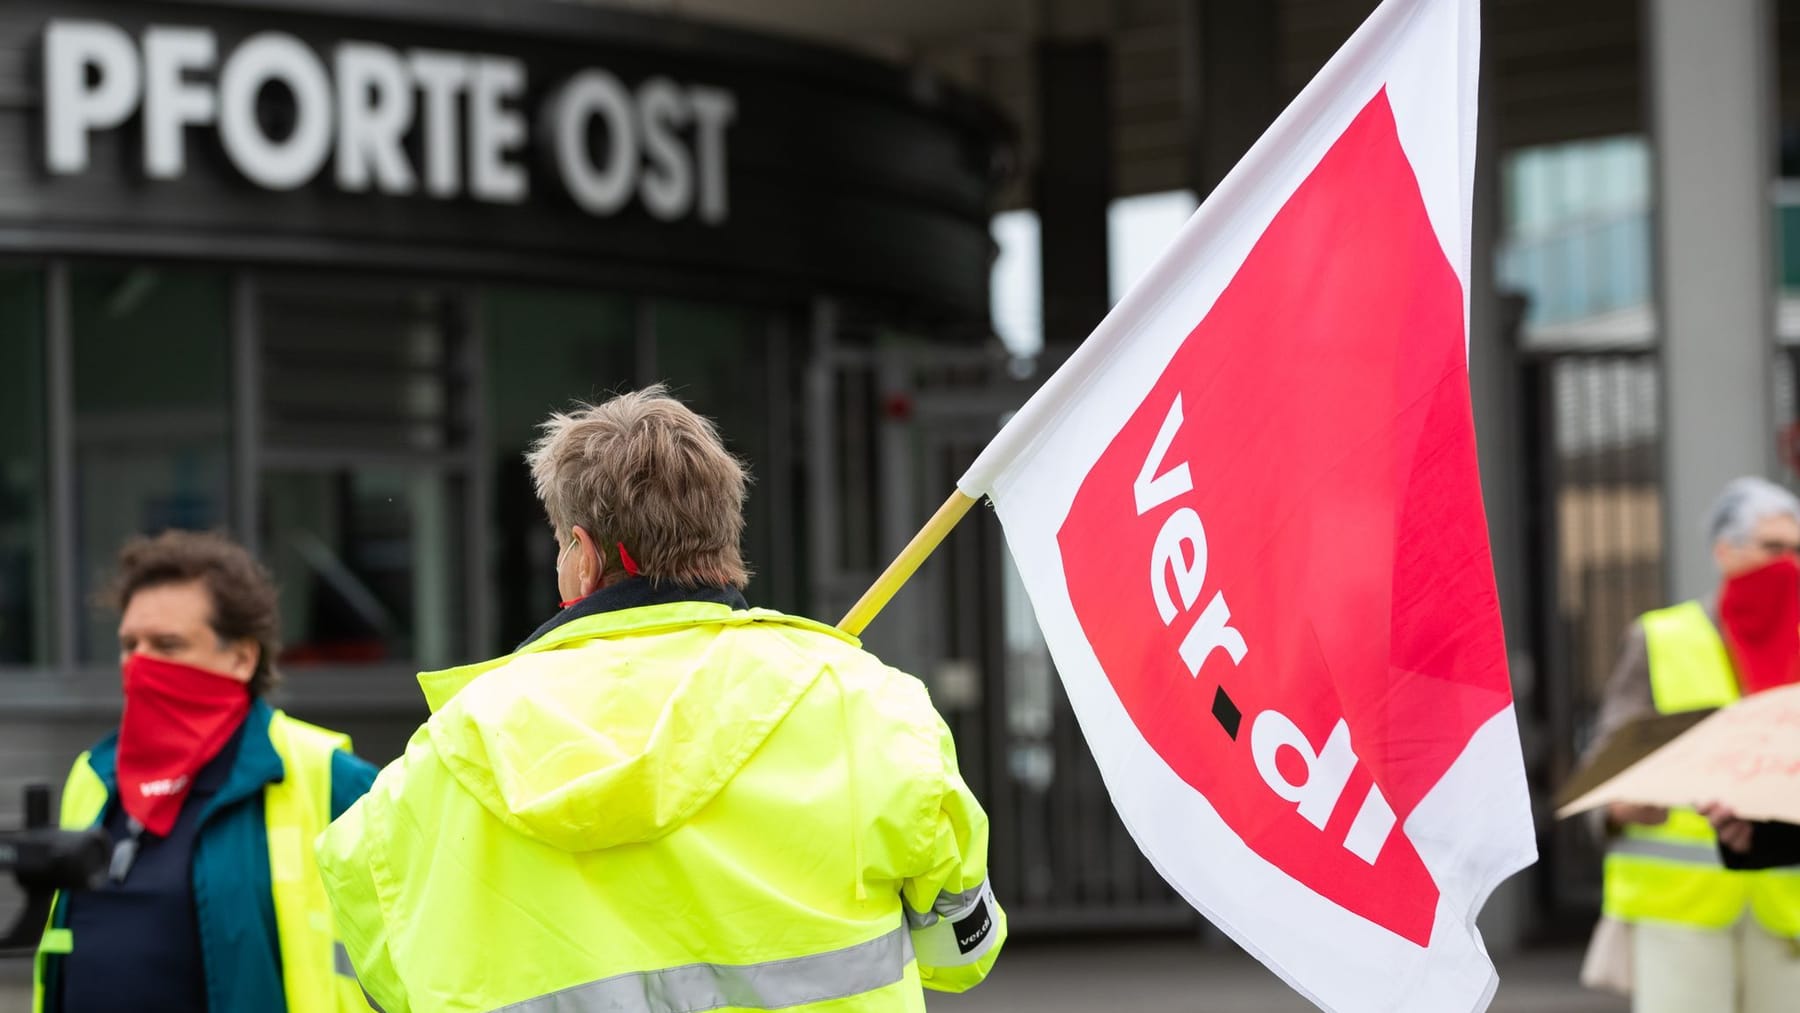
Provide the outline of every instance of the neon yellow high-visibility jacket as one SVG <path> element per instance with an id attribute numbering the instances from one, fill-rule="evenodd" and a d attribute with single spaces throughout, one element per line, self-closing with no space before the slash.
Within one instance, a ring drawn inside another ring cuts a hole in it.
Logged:
<path id="1" fill-rule="evenodd" d="M 1007 923 L 986 882 L 987 817 L 959 775 L 950 734 L 918 680 L 880 664 L 851 638 L 811 621 L 709 601 L 676 601 L 576 617 L 500 660 L 420 676 L 433 714 L 365 797 L 319 838 L 319 862 L 343 938 L 366 992 L 387 1012 L 484 1010 L 639 1013 L 709 1010 L 923 1011 L 921 986 L 960 992 L 986 977 L 1004 940 Z"/>
<path id="2" fill-rule="evenodd" d="M 1724 929 L 1736 923 L 1747 909 L 1767 932 L 1788 939 L 1800 937 L 1800 870 L 1732 871 L 1722 866 L 1716 837 L 1707 820 L 1692 809 L 1673 809 L 1665 823 L 1653 826 L 1628 825 L 1609 849 L 1604 865 L 1604 910 L 1609 916 L 1630 922 L 1647 921 L 1698 929 Z M 1664 714 L 1728 705 L 1741 697 L 1736 673 L 1723 639 L 1701 604 L 1692 601 L 1643 615 L 1654 704 Z"/>
<path id="3" fill-rule="evenodd" d="M 252 702 L 227 779 L 201 815 L 201 828 L 194 852 L 191 881 L 209 1013 L 367 1013 L 368 1009 L 331 923 L 329 906 L 308 845 L 375 777 L 374 767 L 352 754 L 348 736 L 302 722 L 258 699 Z M 117 804 L 117 734 L 113 734 L 76 759 L 62 793 L 60 826 L 72 830 L 100 826 L 109 808 Z M 57 894 L 35 963 L 33 1013 L 62 1009 L 60 984 L 70 970 L 63 962 L 83 943 L 68 928 L 69 895 Z M 260 892 L 270 903 L 273 925 L 259 925 L 254 897 Z"/>

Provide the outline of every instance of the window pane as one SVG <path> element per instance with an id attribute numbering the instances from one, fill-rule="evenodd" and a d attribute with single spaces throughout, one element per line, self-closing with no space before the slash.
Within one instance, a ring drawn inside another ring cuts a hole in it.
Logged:
<path id="1" fill-rule="evenodd" d="M 40 665 L 46 662 L 50 597 L 44 553 L 48 540 L 45 518 L 46 489 L 43 312 L 43 279 L 39 270 L 0 270 L 0 665 Z"/>
<path id="2" fill-rule="evenodd" d="M 1654 338 L 1648 143 L 1643 137 L 1630 136 L 1525 149 L 1507 154 L 1500 165 L 1506 226 L 1497 249 L 1499 284 L 1527 299 L 1522 340 L 1533 348 L 1567 350 L 1647 346 Z"/>
<path id="3" fill-rule="evenodd" d="M 262 282 L 256 296 L 261 345 L 262 434 L 259 511 L 262 549 L 282 587 L 286 664 L 381 664 L 433 668 L 463 660 L 467 651 L 467 437 L 469 426 L 468 300 L 452 288 L 291 277 Z"/>
<path id="4" fill-rule="evenodd" d="M 400 662 L 434 669 L 461 660 L 465 579 L 460 571 L 461 484 L 425 469 L 363 467 L 272 471 L 263 474 L 264 551 L 282 585 L 283 662 L 290 665 Z"/>
<path id="5" fill-rule="evenodd" d="M 223 273 L 111 267 L 76 269 L 71 276 L 76 493 L 79 522 L 77 546 L 83 603 L 87 603 L 109 575 L 118 547 L 128 536 L 173 528 L 210 529 L 228 524 L 229 390 L 228 283 Z M 82 661 L 103 662 L 117 657 L 113 619 L 82 608 L 80 621 Z"/>
<path id="6" fill-rule="evenodd" d="M 1177 190 L 1114 199 L 1108 207 L 1108 254 L 1110 299 L 1114 305 L 1153 267 L 1199 206 L 1193 191 Z"/>
<path id="7" fill-rule="evenodd" d="M 550 411 L 567 407 L 573 399 L 596 400 L 610 392 L 635 387 L 638 373 L 633 307 L 629 300 L 614 296 L 541 289 L 505 289 L 491 292 L 486 299 L 486 389 L 494 516 L 493 530 L 496 624 L 499 643 L 487 646 L 490 652 L 510 649 L 556 612 L 555 547 L 524 460 L 526 450 Z"/>
<path id="8" fill-rule="evenodd" d="M 1041 256 L 1041 230 L 1037 212 L 1027 209 L 1000 213 L 992 218 L 990 230 L 998 251 L 990 277 L 991 314 L 996 331 L 1008 350 L 1015 356 L 1027 357 L 1037 355 L 1043 347 Z"/>
<path id="9" fill-rule="evenodd" d="M 261 433 L 267 454 L 352 451 L 420 455 L 457 450 L 466 445 L 468 407 L 464 394 L 467 370 L 463 329 L 466 300 L 453 292 L 432 287 L 383 284 L 355 285 L 337 280 L 280 279 L 259 285 L 257 314 L 262 372 Z"/>

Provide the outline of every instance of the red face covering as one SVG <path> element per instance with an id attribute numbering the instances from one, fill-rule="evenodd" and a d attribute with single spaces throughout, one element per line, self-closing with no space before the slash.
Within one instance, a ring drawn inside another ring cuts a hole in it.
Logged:
<path id="1" fill-rule="evenodd" d="M 225 674 L 133 653 L 122 665 L 125 702 L 118 742 L 117 768 L 121 802 L 127 814 L 158 836 L 165 836 L 172 829 L 197 772 L 223 748 L 246 715 L 251 701 L 247 686 Z"/>
<path id="2" fill-rule="evenodd" d="M 1726 580 L 1720 595 L 1720 619 L 1725 638 L 1737 663 L 1741 688 L 1746 695 L 1778 686 L 1800 682 L 1800 564 L 1789 555 L 1767 565 Z"/>

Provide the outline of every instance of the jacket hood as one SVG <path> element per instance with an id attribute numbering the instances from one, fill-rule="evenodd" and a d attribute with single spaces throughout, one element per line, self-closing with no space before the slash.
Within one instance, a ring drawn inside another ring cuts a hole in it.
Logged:
<path id="1" fill-rule="evenodd" d="M 739 611 L 717 603 L 689 602 L 632 609 L 577 619 L 499 661 L 420 676 L 435 712 L 426 724 L 431 743 L 458 782 L 496 817 L 524 835 L 564 851 L 581 852 L 658 839 L 685 823 L 724 788 L 831 664 L 817 649 L 819 631 L 854 646 L 856 641 L 826 626 L 761 610 Z"/>

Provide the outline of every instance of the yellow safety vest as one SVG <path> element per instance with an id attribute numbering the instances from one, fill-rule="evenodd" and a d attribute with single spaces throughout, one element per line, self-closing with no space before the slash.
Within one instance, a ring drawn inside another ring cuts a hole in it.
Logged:
<path id="1" fill-rule="evenodd" d="M 804 620 L 705 601 L 624 609 L 573 620 L 508 658 L 420 677 L 434 713 L 369 792 L 320 839 L 320 868 L 361 982 L 386 1012 L 605 1010 L 614 1013 L 769 1010 L 924 1013 L 923 987 L 959 992 L 984 978 L 1005 939 L 1006 921 L 987 883 L 987 818 L 958 774 L 951 736 L 918 680 L 883 665 L 842 633 Z"/>
<path id="2" fill-rule="evenodd" d="M 1800 937 L 1800 870 L 1736 871 L 1725 869 L 1720 862 L 1716 837 L 1707 821 L 1691 809 L 1674 809 L 1665 823 L 1656 826 L 1628 825 L 1609 850 L 1605 860 L 1604 909 L 1608 915 L 1626 921 L 1648 921 L 1702 929 L 1723 929 L 1739 921 L 1747 907 L 1765 930 L 1780 937 Z M 1652 690 L 1657 712 L 1667 714 L 1728 705 L 1741 696 L 1734 667 L 1719 632 L 1699 602 L 1689 602 L 1643 615 L 1641 622 L 1646 637 Z"/>
<path id="3" fill-rule="evenodd" d="M 333 753 L 352 748 L 349 737 L 294 719 L 276 710 L 267 729 L 271 743 L 283 765 L 285 777 L 264 787 L 264 813 L 269 852 L 271 890 L 282 963 L 284 991 L 289 1013 L 366 1013 L 369 1009 L 346 953 L 335 936 L 329 904 L 319 875 L 312 843 L 331 821 L 331 770 Z M 60 824 L 64 829 L 86 829 L 100 821 L 109 794 L 84 753 L 75 763 L 62 794 Z M 45 932 L 34 970 L 33 1011 L 44 1013 L 44 963 L 50 954 L 70 952 L 75 942 L 68 929 L 51 928 Z"/>

